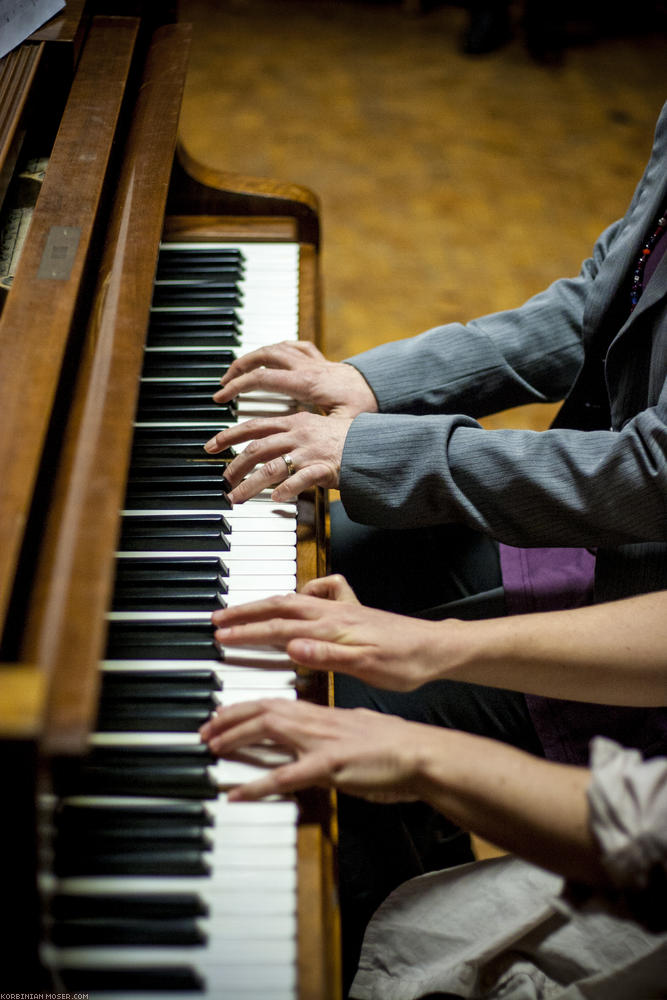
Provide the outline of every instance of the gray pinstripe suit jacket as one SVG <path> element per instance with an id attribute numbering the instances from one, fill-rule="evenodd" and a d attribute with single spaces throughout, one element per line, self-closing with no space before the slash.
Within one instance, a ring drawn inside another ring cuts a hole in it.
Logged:
<path id="1" fill-rule="evenodd" d="M 560 546 L 597 547 L 596 599 L 600 600 L 667 587 L 667 253 L 663 257 L 633 313 L 629 315 L 629 279 L 641 245 L 667 201 L 667 103 L 658 121 L 652 155 L 625 217 L 603 232 L 577 278 L 560 280 L 516 310 L 489 315 L 467 324 L 443 325 L 411 339 L 390 343 L 348 359 L 365 377 L 377 397 L 380 413 L 359 415 L 353 422 L 345 443 L 340 479 L 341 497 L 348 515 L 359 522 L 397 528 L 448 522 L 465 524 L 508 544 L 525 547 Z M 523 403 L 553 401 L 566 399 L 549 431 L 485 430 L 473 418 Z"/>

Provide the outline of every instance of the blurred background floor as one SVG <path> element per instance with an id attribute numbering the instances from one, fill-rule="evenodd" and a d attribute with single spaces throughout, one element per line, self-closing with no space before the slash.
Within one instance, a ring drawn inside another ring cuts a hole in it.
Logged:
<path id="1" fill-rule="evenodd" d="M 539 65 L 528 54 L 519 29 L 521 6 L 510 7 L 517 35 L 506 47 L 486 56 L 468 57 L 459 50 L 468 11 L 460 4 L 425 2 L 421 16 L 407 16 L 402 0 L 180 0 L 180 17 L 194 25 L 193 51 L 182 115 L 182 135 L 192 154 L 210 166 L 304 184 L 321 198 L 326 351 L 333 360 L 450 320 L 461 320 L 517 305 L 561 275 L 576 273 L 600 231 L 624 211 L 650 151 L 654 123 L 667 94 L 667 43 L 659 5 L 626 6 L 631 29 L 610 31 L 594 18 L 567 27 L 568 46 L 559 65 Z M 553 408 L 533 407 L 507 413 L 486 425 L 543 426 Z"/>

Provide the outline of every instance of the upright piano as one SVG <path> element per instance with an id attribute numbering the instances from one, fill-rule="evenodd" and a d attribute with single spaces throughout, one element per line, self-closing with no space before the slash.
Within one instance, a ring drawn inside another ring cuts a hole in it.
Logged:
<path id="1" fill-rule="evenodd" d="M 266 694 L 327 700 L 326 682 L 296 675 L 283 653 L 270 650 L 225 651 L 214 646 L 209 613 L 221 604 L 292 589 L 326 570 L 326 509 L 318 492 L 296 504 L 274 504 L 268 495 L 232 510 L 219 482 L 227 456 L 208 457 L 201 446 L 222 425 L 258 414 L 289 412 L 291 400 L 254 394 L 221 408 L 210 399 L 224 367 L 239 353 L 280 339 L 320 337 L 317 198 L 301 187 L 212 170 L 197 163 L 177 141 L 190 31 L 159 4 L 126 4 L 122 14 L 76 0 L 58 17 L 0 61 L 0 310 L 0 761 L 3 775 L 4 843 L 1 859 L 4 911 L 0 987 L 3 992 L 57 992 L 114 998 L 232 998 L 236 1000 L 337 1000 L 339 986 L 331 805 L 326 794 L 248 804 L 227 804 L 225 790 L 269 764 L 268 756 L 215 762 L 197 739 L 197 729 L 216 704 Z"/>

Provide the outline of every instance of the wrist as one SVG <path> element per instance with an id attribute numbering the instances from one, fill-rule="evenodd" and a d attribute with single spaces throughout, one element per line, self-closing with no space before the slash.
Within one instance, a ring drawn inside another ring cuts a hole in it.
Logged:
<path id="1" fill-rule="evenodd" d="M 370 413 L 375 413 L 379 411 L 377 399 L 373 390 L 362 373 L 353 365 L 348 362 L 343 362 L 347 367 L 350 379 L 354 389 L 354 404 L 357 413 L 369 412 Z"/>
<path id="2" fill-rule="evenodd" d="M 451 806 L 462 780 L 460 769 L 464 762 L 466 735 L 459 731 L 419 724 L 420 733 L 414 744 L 415 749 L 414 768 L 414 785 L 420 799 L 441 811 L 445 811 L 444 806 Z"/>
<path id="3" fill-rule="evenodd" d="M 520 672 L 521 646 L 517 636 L 514 619 L 504 617 L 484 620 L 464 620 L 448 619 L 442 622 L 441 644 L 445 651 L 441 658 L 441 678 L 491 686 L 507 686 L 498 680 L 498 670 L 506 672 L 508 664 L 514 664 Z"/>

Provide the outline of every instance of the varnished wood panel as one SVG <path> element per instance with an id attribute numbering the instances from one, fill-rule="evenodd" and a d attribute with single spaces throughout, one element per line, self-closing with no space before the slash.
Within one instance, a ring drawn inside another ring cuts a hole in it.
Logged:
<path id="1" fill-rule="evenodd" d="M 1 206 L 19 155 L 26 126 L 24 118 L 30 93 L 43 52 L 43 45 L 33 44 L 24 44 L 13 50 L 0 60 L 0 206 Z"/>
<path id="2" fill-rule="evenodd" d="M 179 109 L 187 59 L 189 31 L 184 25 L 160 28 L 150 49 L 134 113 L 97 286 L 52 506 L 27 628 L 24 658 L 38 662 L 49 677 L 50 687 L 43 741 L 48 752 L 81 752 L 96 717 L 98 668 L 105 642 L 105 612 L 109 606 L 113 579 L 113 559 L 125 486 L 135 408 L 159 242 L 176 139 Z"/>
<path id="3" fill-rule="evenodd" d="M 15 282 L 0 319 L 0 354 L 4 360 L 0 372 L 0 395 L 3 411 L 3 433 L 0 439 L 0 466 L 3 470 L 0 498 L 0 621 L 4 617 L 54 399 L 93 235 L 93 222 L 100 200 L 136 35 L 136 24 L 131 20 L 115 23 L 112 33 L 103 21 L 91 41 L 73 87 L 71 108 L 63 118 L 47 174 L 34 213 L 28 239 L 16 273 Z M 58 280 L 40 276 L 44 251 L 54 226 L 78 235 L 68 273 Z"/>

